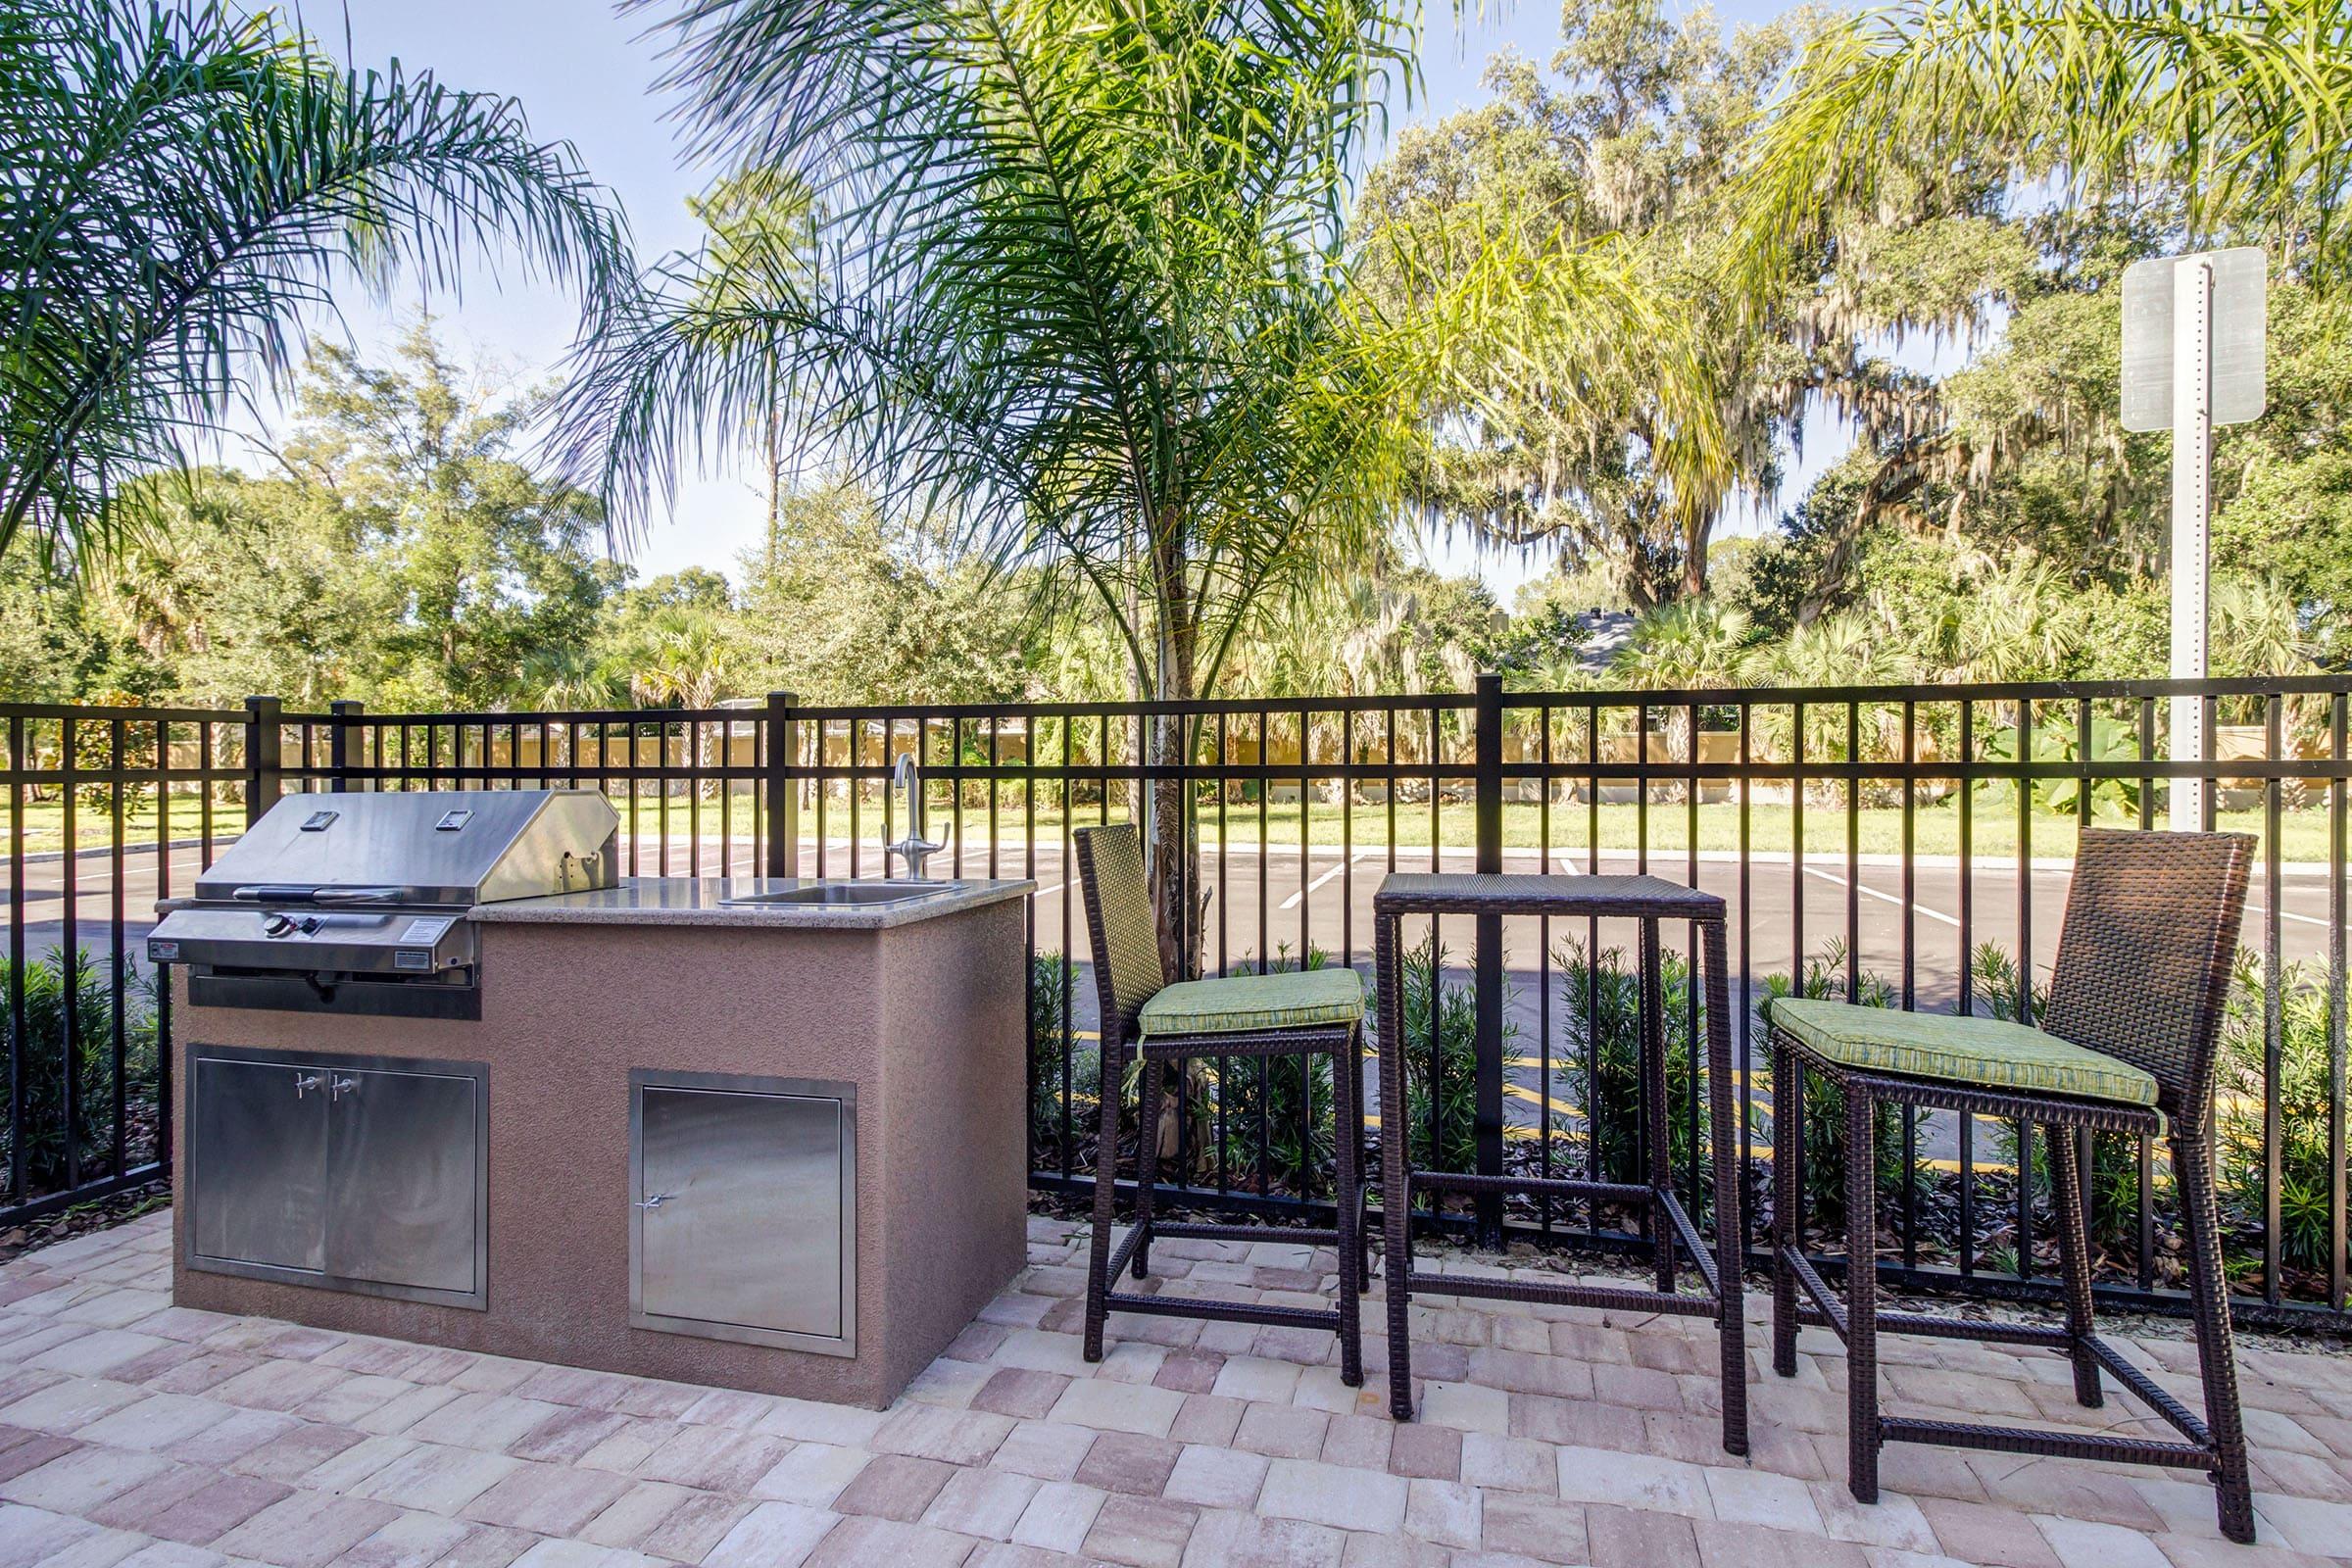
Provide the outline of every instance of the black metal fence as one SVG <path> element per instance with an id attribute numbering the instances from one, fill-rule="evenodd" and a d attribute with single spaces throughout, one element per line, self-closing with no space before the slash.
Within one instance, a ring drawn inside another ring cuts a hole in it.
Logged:
<path id="1" fill-rule="evenodd" d="M 745 708 L 553 713 L 291 714 L 259 698 L 237 712 L 9 709 L 11 1181 L 0 1222 L 147 1175 L 161 1157 L 169 1011 L 127 956 L 152 897 L 281 790 L 600 786 L 622 813 L 631 875 L 874 876 L 905 821 L 892 764 L 913 754 L 948 875 L 1030 877 L 1032 1181 L 1049 1192 L 1088 1188 L 1099 1079 L 1071 828 L 1140 815 L 1170 785 L 1187 818 L 1186 943 L 1207 974 L 1299 963 L 1369 965 L 1371 892 L 1389 869 L 1642 869 L 1723 893 L 1729 904 L 1750 1221 L 1762 1219 L 1762 1164 L 1783 1149 L 1807 1162 L 1808 1222 L 1835 1213 L 1837 1170 L 1777 1112 L 1753 1005 L 1774 989 L 2031 1018 L 2058 927 L 2073 834 L 2084 822 L 2160 826 L 2182 783 L 2202 781 L 2204 820 L 2259 833 L 2263 851 L 2220 1108 L 2226 1202 L 2243 1310 L 2339 1324 L 2347 1304 L 2344 1152 L 2347 714 L 2352 679 L 1521 693 L 1485 678 L 1468 694 L 1153 703 L 808 708 L 783 693 Z M 1449 921 L 1408 932 L 1407 1011 L 1418 1062 L 1408 1098 L 1417 1160 L 1488 1171 L 1638 1167 L 1642 1122 L 1632 1062 L 1632 971 L 1598 923 L 1525 920 L 1487 943 Z M 2010 1126 L 1920 1112 L 1883 1130 L 1884 1271 L 1891 1281 L 2000 1295 L 2042 1292 L 2053 1267 L 2046 1186 Z M 1182 1099 L 1162 1158 L 1201 1206 L 1288 1211 L 1324 1201 L 1330 1086 L 1235 1062 L 1205 1067 Z M 2168 1176 L 2160 1149 L 2099 1146 L 2088 1163 L 2105 1296 L 2160 1308 L 2176 1304 Z M 1697 1207 L 1704 1159 L 1696 990 L 1671 955 L 1673 1157 Z M 1637 1215 L 1533 1203 L 1430 1216 L 1443 1223 L 1593 1248 L 1631 1245 Z M 103 931 L 89 965 L 116 1005 L 98 1037 L 78 1004 L 45 1037 L 32 1025 L 41 952 L 74 953 Z M 2166 700 L 2185 692 L 2203 706 L 2205 755 L 2175 760 L 2166 752 Z M 44 832 L 106 863 L 105 902 L 92 911 L 89 880 L 43 869 Z M 66 726 L 113 750 L 67 765 Z M 99 1039 L 93 1078 L 47 1086 Z M 102 1129 L 89 1153 L 42 1163 L 46 1139 L 72 1150 Z M 1181 753 L 1149 744 L 1158 725 L 1182 726 Z M 47 901 L 82 915 L 42 928 Z"/>

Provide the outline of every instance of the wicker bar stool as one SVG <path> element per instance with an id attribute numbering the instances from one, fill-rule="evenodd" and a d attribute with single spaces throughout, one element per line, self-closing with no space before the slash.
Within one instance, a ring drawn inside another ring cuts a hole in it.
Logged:
<path id="1" fill-rule="evenodd" d="M 1858 1502 L 1877 1501 L 1880 1446 L 1894 1441 L 2203 1469 L 2216 1484 L 2222 1534 L 2246 1544 L 2256 1535 L 2216 1210 L 2211 1136 L 2214 1068 L 2226 993 L 2245 904 L 2254 840 L 2249 835 L 2082 830 L 2045 1012 L 2038 1029 L 1988 1018 L 1919 1014 L 1822 1001 L 1777 999 L 1765 1006 L 1774 1054 L 1774 1102 L 1788 1117 L 1775 1134 L 1774 1369 L 1793 1376 L 1799 1322 L 1829 1327 L 1848 1351 L 1849 1487 Z M 1875 1160 L 1851 1152 L 1873 1149 L 1874 1108 L 1885 1102 L 2012 1118 L 2045 1129 L 2062 1260 L 2064 1325 L 2015 1325 L 1877 1310 Z M 2169 1137 L 2180 1204 L 2205 1410 L 2201 1420 L 2094 1333 L 2079 1134 L 2083 1130 Z M 1883 1331 L 2058 1348 L 2071 1358 L 2077 1401 L 2100 1406 L 2102 1369 L 2182 1435 L 2183 1442 L 1886 1416 L 1878 1403 L 1876 1338 Z M 1802 1254 L 1795 1150 L 1805 1071 L 1838 1084 L 1844 1092 L 1848 1267 L 1842 1303 Z"/>
<path id="2" fill-rule="evenodd" d="M 1344 967 L 1172 983 L 1163 970 L 1137 828 L 1123 824 L 1077 829 L 1073 835 L 1095 963 L 1101 1013 L 1101 1106 L 1085 1326 L 1084 1358 L 1101 1360 L 1107 1313 L 1118 1311 L 1331 1330 L 1339 1336 L 1344 1383 L 1360 1387 L 1362 1373 L 1358 1296 L 1370 1287 L 1363 1215 L 1362 983 Z M 1159 1112 L 1167 1064 L 1197 1057 L 1331 1057 L 1336 1121 L 1335 1228 L 1323 1229 L 1159 1221 L 1153 1216 Z M 1122 1270 L 1147 1278 L 1151 1244 L 1160 1238 L 1334 1244 L 1342 1262 L 1338 1305 L 1332 1310 L 1113 1291 Z M 1111 1240 L 1121 1079 L 1128 1060 L 1143 1061 L 1137 1192 L 1133 1224 L 1114 1250 Z"/>

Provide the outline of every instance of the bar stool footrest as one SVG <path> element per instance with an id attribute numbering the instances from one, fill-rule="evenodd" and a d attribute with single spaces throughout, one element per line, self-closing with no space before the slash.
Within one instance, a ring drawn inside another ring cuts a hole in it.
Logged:
<path id="1" fill-rule="evenodd" d="M 1624 1286 L 1599 1286 L 1470 1276 L 1436 1275 L 1413 1271 L 1402 1273 L 1402 1288 L 1410 1294 L 1445 1296 L 1692 1316 L 1714 1316 L 1718 1301 L 1711 1296 L 1685 1296 Z M 1389 1278 L 1396 1280 L 1399 1270 L 1392 1264 Z"/>
<path id="2" fill-rule="evenodd" d="M 1226 1240 L 1247 1242 L 1304 1243 L 1336 1245 L 1340 1237 L 1335 1227 L 1299 1228 L 1263 1225 L 1203 1222 L 1161 1222 L 1155 1218 L 1151 1222 L 1153 1239 Z"/>
<path id="3" fill-rule="evenodd" d="M 1103 1297 L 1105 1312 L 1125 1311 L 1150 1315 L 1176 1316 L 1202 1320 L 1242 1322 L 1280 1327 L 1294 1327 L 1335 1332 L 1342 1326 L 1339 1311 L 1230 1301 L 1192 1297 L 1169 1297 L 1112 1292 Z"/>
<path id="4" fill-rule="evenodd" d="M 2103 1433 L 2074 1433 L 1887 1416 L 1879 1421 L 1883 1442 L 1902 1441 L 1984 1450 L 2209 1470 L 2215 1461 L 2211 1448 L 2199 1444 L 2170 1442 Z"/>

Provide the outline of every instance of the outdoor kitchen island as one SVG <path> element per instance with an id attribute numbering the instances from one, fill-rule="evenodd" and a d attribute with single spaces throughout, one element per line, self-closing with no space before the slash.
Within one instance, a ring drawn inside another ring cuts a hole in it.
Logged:
<path id="1" fill-rule="evenodd" d="M 890 1402 L 1025 1262 L 1024 881 L 862 884 L 638 878 L 584 891 L 479 904 L 466 916 L 478 943 L 479 1019 L 188 1005 L 176 1031 L 177 1303 L 548 1362 L 879 1407 Z M 257 1073 L 270 1115 L 310 1115 L 324 1089 L 325 1149 L 265 1133 L 222 1088 Z M 324 1214 L 296 1228 L 314 1241 L 271 1241 L 286 1202 L 313 1203 Z M 441 1084 L 438 1101 L 409 1091 L 410 1110 L 384 1110 L 405 1085 Z M 255 1173 L 292 1144 L 291 1171 Z"/>

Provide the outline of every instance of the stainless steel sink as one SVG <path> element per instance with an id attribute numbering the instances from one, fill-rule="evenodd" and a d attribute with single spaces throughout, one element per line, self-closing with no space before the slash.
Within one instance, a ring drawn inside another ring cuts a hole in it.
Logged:
<path id="1" fill-rule="evenodd" d="M 953 882 L 900 881 L 826 881 L 781 890 L 744 895 L 719 901 L 725 906 L 782 905 L 859 906 L 895 904 L 944 894 L 960 885 Z"/>

